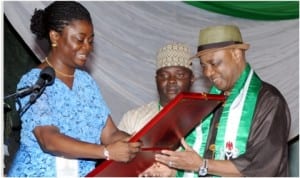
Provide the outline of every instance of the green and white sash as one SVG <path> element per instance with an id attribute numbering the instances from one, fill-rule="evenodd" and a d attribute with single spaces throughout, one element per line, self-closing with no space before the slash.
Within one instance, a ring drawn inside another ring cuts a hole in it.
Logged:
<path id="1" fill-rule="evenodd" d="M 230 94 L 226 100 L 220 119 L 218 126 L 218 129 L 215 142 L 215 146 L 214 159 L 219 160 L 230 159 L 235 158 L 242 154 L 246 151 L 247 142 L 251 126 L 257 99 L 258 94 L 262 83 L 260 79 L 256 74 L 251 68 L 248 63 L 245 69 L 240 77 L 235 84 L 233 88 L 230 92 Z M 213 114 L 211 114 L 203 119 L 202 123 L 197 126 L 186 138 L 186 142 L 196 151 L 203 157 L 205 151 L 207 139 Z M 181 171 L 177 171 L 177 177 L 198 177 L 198 174 L 194 172 Z M 213 86 L 210 91 L 211 94 L 221 94 L 222 91 Z"/>

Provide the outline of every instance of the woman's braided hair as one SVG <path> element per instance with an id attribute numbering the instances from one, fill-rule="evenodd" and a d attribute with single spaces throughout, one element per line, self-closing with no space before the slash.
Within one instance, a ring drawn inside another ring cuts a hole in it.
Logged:
<path id="1" fill-rule="evenodd" d="M 78 2 L 70 1 L 57 1 L 52 3 L 47 7 L 43 10 L 39 10 L 35 9 L 34 13 L 31 19 L 31 23 L 30 28 L 32 32 L 36 35 L 38 39 L 42 39 L 45 38 L 49 40 L 49 35 L 48 35 L 50 30 L 54 30 L 58 32 L 62 32 L 63 28 L 69 24 L 72 20 L 85 20 L 91 23 L 92 25 L 92 22 L 90 14 L 86 8 L 79 3 Z"/>

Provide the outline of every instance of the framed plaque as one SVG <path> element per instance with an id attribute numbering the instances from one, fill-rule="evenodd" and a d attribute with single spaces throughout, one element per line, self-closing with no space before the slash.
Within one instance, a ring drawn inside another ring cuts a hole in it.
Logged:
<path id="1" fill-rule="evenodd" d="M 218 95 L 202 93 L 180 93 L 140 130 L 130 139 L 130 142 L 141 141 L 143 142 L 143 149 L 138 153 L 134 159 L 127 163 L 119 162 L 108 160 L 103 161 L 103 162 L 87 175 L 87 177 L 124 177 L 136 177 L 154 163 L 154 154 L 163 149 L 168 149 L 173 150 L 177 149 L 180 144 L 180 139 L 184 137 L 204 119 L 208 115 L 226 100 L 224 95 Z"/>

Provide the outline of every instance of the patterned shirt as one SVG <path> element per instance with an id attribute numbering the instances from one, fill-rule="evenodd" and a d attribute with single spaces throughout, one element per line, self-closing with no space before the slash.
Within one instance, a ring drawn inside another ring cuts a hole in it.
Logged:
<path id="1" fill-rule="evenodd" d="M 56 156 L 42 151 L 33 133 L 33 129 L 37 126 L 48 125 L 53 125 L 59 128 L 61 133 L 79 140 L 86 142 L 100 144 L 100 136 L 110 112 L 95 81 L 87 72 L 76 69 L 72 90 L 59 79 L 55 78 L 54 84 L 47 86 L 41 96 L 37 99 L 35 103 L 31 105 L 21 118 L 22 124 L 20 147 L 17 153 L 9 171 L 7 176 L 35 177 L 33 176 L 51 177 L 56 176 Z M 28 86 L 32 86 L 37 79 L 41 70 L 36 68 L 23 75 L 17 87 L 20 88 Z M 95 165 L 95 161 L 80 159 L 78 163 L 79 176 L 84 176 L 92 170 Z M 29 95 L 20 99 L 23 108 L 25 106 L 29 99 Z"/>

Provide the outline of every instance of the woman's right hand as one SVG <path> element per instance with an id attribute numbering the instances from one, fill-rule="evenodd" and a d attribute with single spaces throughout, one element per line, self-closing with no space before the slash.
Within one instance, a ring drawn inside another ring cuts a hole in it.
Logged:
<path id="1" fill-rule="evenodd" d="M 142 143 L 140 142 L 129 142 L 124 140 L 120 140 L 120 141 L 115 142 L 106 146 L 106 148 L 109 153 L 109 159 L 111 160 L 123 162 L 127 162 L 133 159 L 138 152 L 139 152 L 142 145 Z"/>

